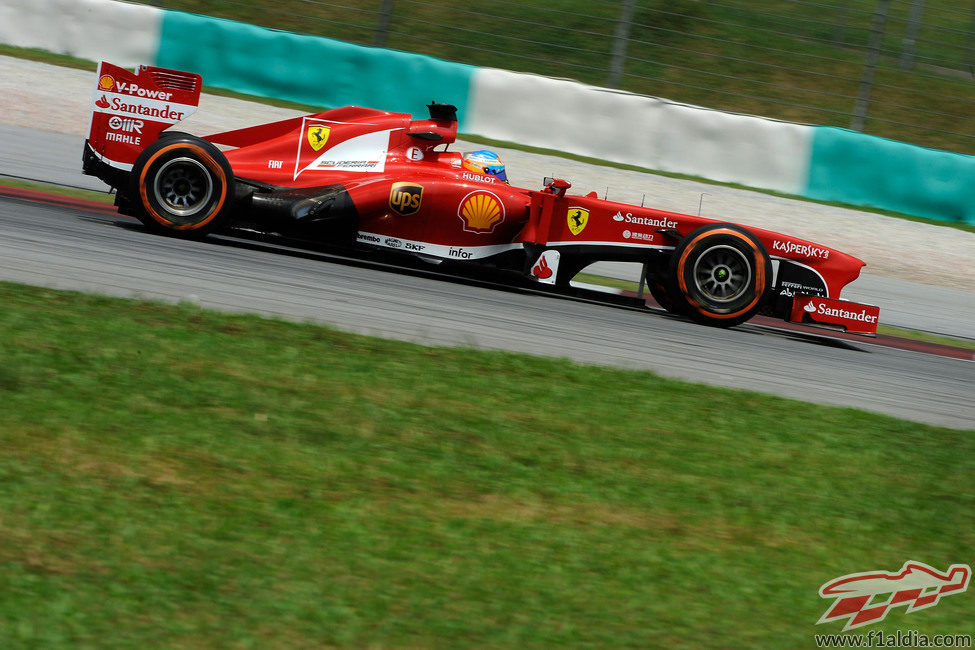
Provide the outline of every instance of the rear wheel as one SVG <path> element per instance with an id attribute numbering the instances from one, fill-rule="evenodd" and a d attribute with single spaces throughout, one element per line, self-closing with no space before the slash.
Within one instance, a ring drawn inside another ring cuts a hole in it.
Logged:
<path id="1" fill-rule="evenodd" d="M 746 229 L 730 224 L 711 224 L 694 230 L 681 240 L 672 257 L 666 294 L 676 303 L 681 311 L 697 322 L 709 325 L 729 327 L 746 321 L 759 311 L 769 291 L 771 280 L 771 262 L 766 250 L 760 241 Z"/>
<path id="2" fill-rule="evenodd" d="M 221 152 L 209 142 L 187 134 L 173 134 L 155 142 L 143 151 L 134 164 L 131 176 L 133 185 L 131 189 L 138 218 L 151 229 L 185 237 L 201 237 L 219 228 L 225 220 L 233 194 L 233 175 L 229 164 Z"/>

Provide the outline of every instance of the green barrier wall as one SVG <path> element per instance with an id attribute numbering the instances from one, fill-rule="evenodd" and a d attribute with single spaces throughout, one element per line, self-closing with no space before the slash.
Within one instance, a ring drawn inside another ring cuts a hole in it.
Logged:
<path id="1" fill-rule="evenodd" d="M 832 127 L 818 127 L 814 130 L 809 183 L 805 196 L 815 199 L 870 206 L 938 220 L 975 224 L 975 157 L 926 148 Z"/>
<path id="2" fill-rule="evenodd" d="M 473 67 L 421 55 L 361 46 L 324 38 L 278 31 L 238 22 L 167 10 L 163 17 L 161 41 L 156 65 L 201 73 L 206 84 L 255 95 L 289 100 L 326 108 L 355 105 L 427 116 L 426 104 L 435 101 L 457 105 L 461 116 L 465 115 Z"/>

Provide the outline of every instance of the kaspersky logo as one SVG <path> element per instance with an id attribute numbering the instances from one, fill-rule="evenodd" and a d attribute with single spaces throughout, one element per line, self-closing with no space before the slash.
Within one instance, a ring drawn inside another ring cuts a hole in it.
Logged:
<path id="1" fill-rule="evenodd" d="M 959 594 L 967 590 L 971 575 L 970 565 L 953 564 L 943 573 L 921 562 L 907 561 L 899 572 L 874 571 L 845 575 L 828 582 L 820 588 L 819 595 L 823 598 L 837 600 L 817 622 L 819 624 L 847 619 L 843 632 L 882 621 L 892 607 L 907 606 L 907 614 L 937 605 L 943 596 Z"/>

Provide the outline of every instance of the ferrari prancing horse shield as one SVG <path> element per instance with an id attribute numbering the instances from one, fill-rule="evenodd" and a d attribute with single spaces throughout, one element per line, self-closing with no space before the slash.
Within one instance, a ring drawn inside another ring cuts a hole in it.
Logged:
<path id="1" fill-rule="evenodd" d="M 307 130 L 307 139 L 313 150 L 318 151 L 323 148 L 327 141 L 330 133 L 330 129 L 331 128 L 319 125 L 309 126 Z"/>
<path id="2" fill-rule="evenodd" d="M 579 235 L 585 228 L 589 219 L 589 210 L 579 207 L 569 207 L 567 215 L 567 224 L 570 231 L 573 235 Z"/>

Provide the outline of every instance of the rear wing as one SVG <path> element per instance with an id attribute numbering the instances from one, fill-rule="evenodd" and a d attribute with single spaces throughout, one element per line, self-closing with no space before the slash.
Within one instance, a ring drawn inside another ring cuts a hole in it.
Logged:
<path id="1" fill-rule="evenodd" d="M 91 118 L 84 159 L 86 173 L 98 176 L 111 183 L 105 176 L 116 177 L 132 169 L 133 163 L 144 148 L 156 140 L 162 131 L 191 115 L 197 110 L 203 79 L 197 74 L 141 65 L 135 72 L 106 62 L 100 62 L 98 70 L 96 85 L 91 107 Z"/>

